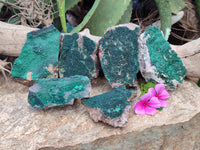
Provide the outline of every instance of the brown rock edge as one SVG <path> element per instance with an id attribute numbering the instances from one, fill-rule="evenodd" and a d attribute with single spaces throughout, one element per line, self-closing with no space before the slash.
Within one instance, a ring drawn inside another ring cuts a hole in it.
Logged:
<path id="1" fill-rule="evenodd" d="M 131 105 L 127 105 L 129 106 L 126 106 L 123 112 L 121 117 L 119 117 L 112 119 L 108 117 L 106 117 L 100 109 L 96 108 L 92 108 L 85 106 L 86 110 L 88 111 L 90 116 L 94 121 L 94 122 L 98 122 L 101 121 L 110 125 L 114 127 L 124 127 L 126 124 L 128 120 L 129 112 L 129 111 L 131 107 Z"/>
<path id="2" fill-rule="evenodd" d="M 186 122 L 177 124 L 158 127 L 154 127 L 143 130 L 145 131 L 139 132 L 132 132 L 122 135 L 115 135 L 108 137 L 99 139 L 87 144 L 79 144 L 75 146 L 71 146 L 67 147 L 59 148 L 59 150 L 93 150 L 97 149 L 110 150 L 161 150 L 199 150 L 200 148 L 200 113 L 196 115 L 190 120 Z M 44 148 L 39 149 L 41 150 L 52 150 L 55 148 L 53 147 L 48 147 Z"/>
<path id="3" fill-rule="evenodd" d="M 75 102 L 74 106 L 57 107 L 46 110 L 35 110 L 27 103 L 28 88 L 13 81 L 3 84 L 2 80 L 0 80 L 0 126 L 0 149 L 25 149 L 36 150 L 42 148 L 68 148 L 72 149 L 81 146 L 87 146 L 92 150 L 92 146 L 107 149 L 115 149 L 115 144 L 118 143 L 120 148 L 129 149 L 129 147 L 140 146 L 144 146 L 147 150 L 154 146 L 158 149 L 157 147 L 171 147 L 179 150 L 179 148 L 190 150 L 195 143 L 200 137 L 199 130 L 200 123 L 199 119 L 200 107 L 200 88 L 193 82 L 189 80 L 184 80 L 183 84 L 178 87 L 176 91 L 170 92 L 170 98 L 168 99 L 169 107 L 158 113 L 154 116 L 141 116 L 134 114 L 133 109 L 130 109 L 128 122 L 126 127 L 122 128 L 114 128 L 108 125 L 101 123 L 96 123 L 92 120 L 84 107 L 79 100 Z M 99 86 L 93 85 L 93 92 L 91 95 L 99 94 L 106 91 L 98 91 L 98 89 L 109 89 L 107 84 L 104 79 L 99 79 L 98 83 L 106 83 Z M 132 102 L 133 106 L 138 99 L 138 98 L 135 98 Z M 188 121 L 196 115 L 195 119 Z"/>

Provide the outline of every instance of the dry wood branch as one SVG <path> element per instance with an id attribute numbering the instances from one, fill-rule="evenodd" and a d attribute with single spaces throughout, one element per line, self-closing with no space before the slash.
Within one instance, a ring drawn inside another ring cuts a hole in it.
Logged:
<path id="1" fill-rule="evenodd" d="M 176 51 L 178 55 L 182 60 L 187 70 L 187 75 L 185 76 L 192 77 L 200 78 L 200 38 L 197 39 L 192 41 L 185 44 L 181 46 L 177 46 L 171 45 L 174 50 Z"/>
<path id="2" fill-rule="evenodd" d="M 0 55 L 17 56 L 21 53 L 21 50 L 26 41 L 26 39 L 27 33 L 38 29 L 36 28 L 32 28 L 20 25 L 14 25 L 6 23 L 0 21 Z"/>
<path id="3" fill-rule="evenodd" d="M 40 25 L 50 26 L 48 25 L 52 24 L 54 15 L 56 13 L 54 9 L 54 5 L 56 5 L 50 0 L 50 1 L 45 3 L 44 1 L 38 0 L 14 0 L 14 2 L 12 3 L 6 2 L 2 2 L 4 1 L 0 0 L 0 3 L 2 3 L 18 10 L 15 15 L 19 16 L 21 21 L 20 24 L 23 25 L 32 27 L 36 28 Z M 12 17 L 8 20 L 10 21 L 13 17 Z"/>
<path id="4" fill-rule="evenodd" d="M 0 60 L 0 70 L 2 73 L 5 79 L 7 80 L 6 72 L 10 73 L 11 75 L 11 71 L 6 68 L 9 64 L 10 66 L 10 70 L 12 67 L 12 63 L 11 62 L 7 62 L 7 59 L 3 60 Z"/>

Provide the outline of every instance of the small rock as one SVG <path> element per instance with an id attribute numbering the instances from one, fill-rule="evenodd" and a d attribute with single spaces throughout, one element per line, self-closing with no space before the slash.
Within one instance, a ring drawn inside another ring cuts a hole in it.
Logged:
<path id="1" fill-rule="evenodd" d="M 123 127 L 127 121 L 128 120 L 129 110 L 131 107 L 131 103 L 127 100 L 129 100 L 135 96 L 136 96 L 135 91 L 127 90 L 124 85 L 120 87 L 113 90 L 103 94 L 92 97 L 88 99 L 82 99 L 83 104 L 86 106 L 87 110 L 89 113 L 91 118 L 96 122 L 101 121 L 115 127 Z"/>
<path id="2" fill-rule="evenodd" d="M 99 70 L 98 72 L 99 65 L 97 57 L 97 47 L 96 42 L 87 37 L 77 33 L 73 33 L 75 34 L 63 34 L 61 37 L 61 46 L 62 44 L 60 59 L 59 66 L 60 64 L 59 70 L 61 78 L 62 77 L 67 77 L 75 75 L 81 75 L 86 76 L 91 79 L 91 78 L 95 78 L 98 76 Z"/>
<path id="3" fill-rule="evenodd" d="M 139 40 L 139 53 L 140 71 L 143 76 L 147 82 L 151 81 L 153 82 L 162 83 L 166 85 L 168 89 L 175 89 L 178 84 L 182 83 L 183 80 L 186 74 L 186 69 L 183 65 L 182 61 L 174 50 L 172 50 L 168 42 L 164 39 L 163 35 L 160 30 L 156 27 L 149 27 L 145 32 L 140 35 Z"/>
<path id="4" fill-rule="evenodd" d="M 112 87 L 118 87 L 121 85 L 129 84 L 127 85 L 133 86 L 134 84 L 135 79 L 139 69 L 138 56 L 138 37 L 139 27 L 135 27 L 135 26 L 132 28 L 128 27 L 132 24 L 129 24 L 129 26 L 124 25 L 116 26 L 115 28 L 111 28 L 106 32 L 104 36 L 99 42 L 99 55 L 102 68 L 105 76 L 108 80 Z"/>
<path id="5" fill-rule="evenodd" d="M 80 76 L 76 75 L 78 76 L 74 76 L 67 78 L 57 78 L 41 79 L 36 81 L 34 85 L 29 88 L 28 102 L 29 102 L 32 107 L 41 108 L 51 107 L 61 105 L 73 105 L 75 99 L 78 98 L 84 98 L 89 97 L 90 91 L 91 91 L 91 87 L 90 82 L 88 78 L 84 76 Z"/>
<path id="6" fill-rule="evenodd" d="M 20 55 L 15 61 L 13 65 L 12 72 L 12 77 L 22 78 L 23 79 L 30 80 L 34 80 L 43 78 L 56 77 L 58 76 L 58 65 L 59 45 L 60 45 L 59 38 L 60 33 L 52 24 L 51 26 L 44 28 L 40 30 L 29 32 L 27 35 L 27 39 L 25 44 L 22 50 Z"/>

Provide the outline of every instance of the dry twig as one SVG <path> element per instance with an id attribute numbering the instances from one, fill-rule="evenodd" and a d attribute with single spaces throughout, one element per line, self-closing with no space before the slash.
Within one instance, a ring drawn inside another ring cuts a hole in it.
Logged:
<path id="1" fill-rule="evenodd" d="M 20 19 L 20 24 L 22 25 L 29 26 L 35 28 L 39 27 L 41 25 L 48 26 L 53 23 L 54 14 L 57 13 L 54 9 L 54 5 L 57 5 L 51 1 L 53 0 L 51 0 L 47 3 L 43 2 L 45 1 L 37 0 L 13 0 L 15 1 L 14 3 L 4 2 L 0 0 L 0 3 L 4 3 L 3 4 L 11 7 L 18 10 L 20 12 L 15 12 L 15 16 L 14 14 L 8 21 L 16 17 L 19 17 Z"/>
<path id="2" fill-rule="evenodd" d="M 5 79 L 7 80 L 7 77 L 5 72 L 7 72 L 11 74 L 11 71 L 6 68 L 9 64 L 11 69 L 12 67 L 12 63 L 11 62 L 7 62 L 7 58 L 3 60 L 0 59 L 0 70 L 2 73 Z"/>

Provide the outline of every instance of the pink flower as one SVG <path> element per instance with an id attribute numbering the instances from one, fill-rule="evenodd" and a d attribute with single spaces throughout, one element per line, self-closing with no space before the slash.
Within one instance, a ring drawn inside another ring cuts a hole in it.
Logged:
<path id="1" fill-rule="evenodd" d="M 152 115 L 156 114 L 157 111 L 156 108 L 160 108 L 161 106 L 160 107 L 160 102 L 157 97 L 152 97 L 150 93 L 149 92 L 141 96 L 141 100 L 137 102 L 134 106 L 135 113 L 139 115 L 143 115 L 148 114 Z"/>
<path id="2" fill-rule="evenodd" d="M 155 90 L 154 88 L 150 88 L 148 91 L 148 92 L 151 96 L 152 97 L 157 97 L 160 102 L 161 105 L 159 106 L 164 107 L 168 107 L 168 103 L 165 101 L 163 101 L 169 98 L 169 94 L 165 89 L 165 85 L 163 84 L 158 84 L 155 86 Z"/>

